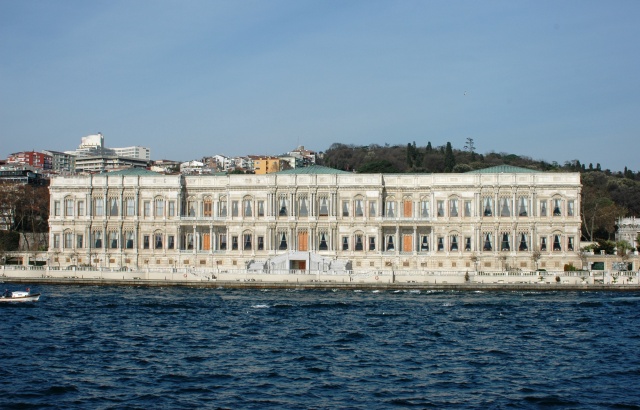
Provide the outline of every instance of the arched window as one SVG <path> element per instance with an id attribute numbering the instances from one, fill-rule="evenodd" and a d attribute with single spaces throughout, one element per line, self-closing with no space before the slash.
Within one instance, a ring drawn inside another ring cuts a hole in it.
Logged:
<path id="1" fill-rule="evenodd" d="M 279 199 L 279 216 L 287 216 L 288 214 L 288 208 L 287 199 L 285 195 L 281 195 Z"/>
<path id="2" fill-rule="evenodd" d="M 357 232 L 355 235 L 355 241 L 354 250 L 357 251 L 362 251 L 364 248 L 363 240 L 363 236 L 362 232 Z"/>
<path id="3" fill-rule="evenodd" d="M 500 216 L 503 217 L 510 217 L 511 215 L 511 200 L 508 198 L 504 198 L 504 197 L 500 199 L 500 204 L 499 202 L 500 208 Z"/>
<path id="4" fill-rule="evenodd" d="M 323 196 L 319 198 L 319 216 L 328 216 L 329 212 L 328 208 L 329 208 L 328 202 L 328 198 Z"/>
<path id="5" fill-rule="evenodd" d="M 483 250 L 486 251 L 492 251 L 492 234 L 490 233 L 485 233 L 484 238 Z"/>
<path id="6" fill-rule="evenodd" d="M 510 235 L 507 233 L 502 233 L 501 246 L 501 250 L 504 251 L 510 251 Z"/>
<path id="7" fill-rule="evenodd" d="M 527 235 L 524 233 L 520 233 L 520 238 L 518 250 L 521 251 L 528 251 L 528 244 Z"/>
<path id="8" fill-rule="evenodd" d="M 306 196 L 303 196 L 299 197 L 299 206 L 298 215 L 301 217 L 308 217 L 309 210 L 308 207 L 308 200 Z"/>
<path id="9" fill-rule="evenodd" d="M 319 235 L 319 248 L 317 248 L 321 251 L 325 251 L 328 250 L 328 243 L 327 238 L 328 234 L 325 232 L 320 232 Z"/>
<path id="10" fill-rule="evenodd" d="M 227 216 L 227 198 L 224 196 L 219 199 L 218 206 L 218 216 L 222 218 L 226 218 Z"/>
<path id="11" fill-rule="evenodd" d="M 281 250 L 286 250 L 288 249 L 287 238 L 286 232 L 283 231 L 279 233 L 279 244 L 278 249 Z"/>
<path id="12" fill-rule="evenodd" d="M 450 251 L 458 251 L 458 236 L 454 234 L 450 236 Z"/>
<path id="13" fill-rule="evenodd" d="M 247 197 L 243 199 L 243 209 L 244 215 L 245 217 L 249 217 L 253 216 L 253 206 L 252 199 Z"/>
<path id="14" fill-rule="evenodd" d="M 483 214 L 485 217 L 489 217 L 493 215 L 492 202 L 493 202 L 491 197 L 484 197 L 483 202 Z"/>
<path id="15" fill-rule="evenodd" d="M 450 217 L 458 217 L 458 199 L 454 198 L 449 200 L 449 213 Z"/>
<path id="16" fill-rule="evenodd" d="M 203 201 L 203 216 L 206 217 L 212 217 L 212 210 L 213 206 L 211 197 L 205 197 Z"/>
<path id="17" fill-rule="evenodd" d="M 112 197 L 110 198 L 109 199 L 109 216 L 118 216 L 118 198 Z"/>
<path id="18" fill-rule="evenodd" d="M 243 250 L 248 251 L 252 250 L 252 234 L 249 232 L 245 232 L 243 235 Z"/>

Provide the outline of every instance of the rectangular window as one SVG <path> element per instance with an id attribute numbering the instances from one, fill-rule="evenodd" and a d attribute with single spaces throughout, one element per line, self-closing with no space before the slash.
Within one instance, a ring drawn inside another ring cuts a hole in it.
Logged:
<path id="1" fill-rule="evenodd" d="M 83 236 L 82 234 L 77 234 L 76 237 L 76 248 L 82 248 L 84 247 Z"/>
<path id="2" fill-rule="evenodd" d="M 113 231 L 109 233 L 109 237 L 110 247 L 112 249 L 117 249 L 118 247 L 118 232 L 114 231 Z"/>
<path id="3" fill-rule="evenodd" d="M 342 249 L 343 251 L 347 251 L 349 248 L 349 242 L 348 237 L 344 236 L 343 238 L 342 236 Z"/>
<path id="4" fill-rule="evenodd" d="M 374 236 L 370 236 L 369 239 L 369 251 L 375 251 L 376 247 L 376 239 Z"/>
<path id="5" fill-rule="evenodd" d="M 504 251 L 510 251 L 510 235 L 507 233 L 502 233 L 501 244 L 501 250 Z"/>
<path id="6" fill-rule="evenodd" d="M 404 200 L 403 203 L 403 217 L 405 218 L 409 218 L 413 217 L 413 204 L 411 200 Z"/>
<path id="7" fill-rule="evenodd" d="M 344 200 L 343 202 L 342 200 L 342 216 L 344 217 L 348 217 L 349 215 L 349 202 L 348 200 Z"/>
<path id="8" fill-rule="evenodd" d="M 243 201 L 244 216 L 246 217 L 250 217 L 253 216 L 252 201 L 248 199 Z"/>
<path id="9" fill-rule="evenodd" d="M 54 201 L 54 216 L 61 216 L 61 205 L 60 201 Z"/>
<path id="10" fill-rule="evenodd" d="M 510 207 L 510 203 L 511 201 L 507 198 L 502 198 L 499 203 L 500 207 L 500 216 L 503 217 L 509 217 L 511 216 Z"/>
<path id="11" fill-rule="evenodd" d="M 72 216 L 74 215 L 73 210 L 74 212 L 74 204 L 73 200 L 69 199 L 65 200 L 65 216 Z"/>
<path id="12" fill-rule="evenodd" d="M 396 216 L 395 203 L 396 202 L 390 201 L 386 203 L 386 216 L 390 218 L 394 218 Z"/>
<path id="13" fill-rule="evenodd" d="M 149 235 L 144 235 L 143 238 L 143 249 L 149 249 L 150 247 L 150 239 Z"/>
<path id="14" fill-rule="evenodd" d="M 219 239 L 219 249 L 222 250 L 226 250 L 227 248 L 227 239 L 226 234 L 220 234 Z"/>
<path id="15" fill-rule="evenodd" d="M 319 216 L 328 216 L 328 198 L 324 197 L 322 197 L 318 200 L 320 201 L 319 212 Z"/>
<path id="16" fill-rule="evenodd" d="M 154 237 L 154 248 L 157 249 L 162 249 L 163 245 L 163 235 L 161 234 L 155 234 Z"/>
<path id="17" fill-rule="evenodd" d="M 80 200 L 79 202 L 78 200 L 78 216 L 85 216 L 85 202 L 84 200 Z"/>
<path id="18" fill-rule="evenodd" d="M 73 234 L 69 232 L 68 232 L 64 234 L 64 240 L 65 242 L 64 247 L 67 249 L 71 249 L 73 246 Z"/>
<path id="19" fill-rule="evenodd" d="M 444 251 L 444 238 L 440 236 L 438 237 L 437 238 L 437 251 Z"/>
<path id="20" fill-rule="evenodd" d="M 135 199 L 133 198 L 127 198 L 126 201 L 126 216 L 135 216 Z"/>
<path id="21" fill-rule="evenodd" d="M 528 215 L 528 202 L 527 198 L 523 197 L 520 197 L 519 200 L 518 211 L 518 215 L 521 217 L 527 217 Z"/>
<path id="22" fill-rule="evenodd" d="M 471 217 L 471 201 L 469 200 L 465 200 L 464 203 L 464 217 Z"/>
<path id="23" fill-rule="evenodd" d="M 173 217 L 176 215 L 176 211 L 175 207 L 176 203 L 175 201 L 169 201 L 168 204 L 168 217 Z"/>
<path id="24" fill-rule="evenodd" d="M 60 249 L 60 235 L 58 234 L 54 234 L 53 237 L 53 248 L 56 249 Z"/>
<path id="25" fill-rule="evenodd" d="M 571 200 L 567 202 L 568 207 L 567 208 L 567 216 L 574 216 L 574 202 L 575 201 Z"/>
<path id="26" fill-rule="evenodd" d="M 144 217 L 150 217 L 151 215 L 151 206 L 150 201 L 144 201 L 143 204 L 143 213 Z"/>
<path id="27" fill-rule="evenodd" d="M 163 217 L 164 215 L 164 200 L 162 199 L 156 199 L 155 202 L 155 216 L 158 217 Z"/>
<path id="28" fill-rule="evenodd" d="M 167 239 L 167 249 L 174 249 L 175 245 L 175 236 L 173 235 L 168 235 Z"/>
<path id="29" fill-rule="evenodd" d="M 437 216 L 440 217 L 444 217 L 445 213 L 444 208 L 444 201 L 442 200 L 438 200 L 437 203 Z"/>
<path id="30" fill-rule="evenodd" d="M 420 250 L 423 251 L 429 251 L 429 239 L 427 235 L 422 235 L 420 241 Z"/>
<path id="31" fill-rule="evenodd" d="M 302 217 L 306 217 L 308 216 L 308 212 L 307 199 L 306 197 L 301 197 L 299 200 L 299 216 Z"/>
<path id="32" fill-rule="evenodd" d="M 288 214 L 287 205 L 287 201 L 285 197 L 284 196 L 280 198 L 279 205 L 279 210 L 278 215 L 281 216 L 287 216 Z"/>
<path id="33" fill-rule="evenodd" d="M 546 251 L 547 249 L 547 244 L 546 237 L 541 237 L 541 241 L 540 248 L 541 251 Z"/>
<path id="34" fill-rule="evenodd" d="M 261 251 L 264 250 L 264 237 L 262 236 L 258 236 L 257 239 L 257 250 Z"/>
<path id="35" fill-rule="evenodd" d="M 278 249 L 281 250 L 288 250 L 287 237 L 285 232 L 281 232 L 279 235 L 279 244 Z"/>
<path id="36" fill-rule="evenodd" d="M 327 235 L 325 232 L 321 232 L 319 235 L 319 248 L 317 248 L 321 251 L 325 251 L 328 250 Z"/>
<path id="37" fill-rule="evenodd" d="M 465 251 L 471 251 L 471 237 L 465 237 Z"/>
<path id="38" fill-rule="evenodd" d="M 94 248 L 101 249 L 102 247 L 102 232 L 100 231 L 95 231 L 94 234 Z"/>
<path id="39" fill-rule="evenodd" d="M 420 214 L 422 218 L 428 218 L 430 214 L 430 205 L 429 201 L 425 200 L 422 200 L 420 204 Z"/>
<path id="40" fill-rule="evenodd" d="M 264 201 L 260 200 L 259 200 L 257 204 L 258 204 L 257 215 L 259 217 L 264 217 Z"/>
<path id="41" fill-rule="evenodd" d="M 568 251 L 574 251 L 574 238 L 572 237 L 568 237 L 568 245 L 567 247 Z"/>
<path id="42" fill-rule="evenodd" d="M 541 200 L 540 203 L 540 216 L 542 217 L 546 217 L 547 215 L 547 201 L 545 200 Z"/>
<path id="43" fill-rule="evenodd" d="M 243 237 L 243 250 L 247 251 L 252 249 L 252 235 L 250 234 L 244 234 Z"/>
<path id="44" fill-rule="evenodd" d="M 361 199 L 356 199 L 355 202 L 355 216 L 358 217 L 363 217 L 364 215 L 363 204 L 363 200 Z"/>
<path id="45" fill-rule="evenodd" d="M 116 198 L 110 198 L 109 201 L 109 216 L 118 216 L 118 199 Z"/>
<path id="46" fill-rule="evenodd" d="M 125 245 L 126 249 L 133 249 L 134 247 L 134 233 L 130 231 L 125 233 L 126 243 Z"/>
<path id="47" fill-rule="evenodd" d="M 458 200 L 456 199 L 450 199 L 449 202 L 449 213 L 450 217 L 458 217 Z"/>
<path id="48" fill-rule="evenodd" d="M 492 204 L 492 198 L 490 197 L 484 197 L 483 200 L 483 216 L 487 217 L 491 217 L 493 215 Z"/>
<path id="49" fill-rule="evenodd" d="M 212 215 L 212 205 L 213 205 L 211 200 L 205 200 L 203 204 L 203 216 L 206 217 L 211 217 Z"/>
<path id="50" fill-rule="evenodd" d="M 355 241 L 354 250 L 357 251 L 362 251 L 364 248 L 363 239 L 363 235 L 357 234 L 359 235 L 355 235 Z"/>
<path id="51" fill-rule="evenodd" d="M 98 198 L 94 200 L 95 210 L 95 216 L 103 216 L 104 214 L 104 203 L 102 198 Z"/>
<path id="52" fill-rule="evenodd" d="M 232 250 L 238 250 L 238 236 L 233 236 L 231 237 L 232 241 Z"/>
<path id="53" fill-rule="evenodd" d="M 560 216 L 562 215 L 561 208 L 561 200 L 559 199 L 554 199 L 553 202 L 553 216 Z"/>
<path id="54" fill-rule="evenodd" d="M 385 250 L 388 251 L 394 251 L 395 249 L 394 240 L 394 236 L 392 235 L 387 235 L 386 238 L 386 243 Z"/>
<path id="55" fill-rule="evenodd" d="M 231 202 L 232 212 L 232 217 L 238 217 L 239 215 L 239 205 L 237 200 L 235 200 Z"/>
<path id="56" fill-rule="evenodd" d="M 483 251 L 492 251 L 493 246 L 492 243 L 492 237 L 491 233 L 486 233 L 484 236 Z"/>
<path id="57" fill-rule="evenodd" d="M 369 201 L 369 216 L 370 218 L 374 218 L 377 217 L 377 202 L 375 201 Z"/>
<path id="58" fill-rule="evenodd" d="M 527 235 L 524 233 L 520 233 L 520 239 L 518 249 L 520 251 L 527 251 L 528 249 L 528 244 Z"/>
<path id="59" fill-rule="evenodd" d="M 455 252 L 453 251 L 458 251 L 458 239 L 457 235 L 454 235 L 450 236 L 450 251 Z"/>
<path id="60" fill-rule="evenodd" d="M 219 217 L 226 218 L 227 216 L 227 202 L 224 200 L 219 202 Z"/>

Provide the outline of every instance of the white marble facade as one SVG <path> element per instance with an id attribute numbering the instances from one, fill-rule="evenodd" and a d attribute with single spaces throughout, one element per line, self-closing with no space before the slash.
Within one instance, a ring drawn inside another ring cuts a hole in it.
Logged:
<path id="1" fill-rule="evenodd" d="M 154 268 L 185 267 L 225 269 L 243 269 L 253 265 L 265 266 L 287 254 L 309 254 L 308 261 L 318 257 L 353 270 L 400 270 L 493 271 L 509 269 L 528 271 L 537 269 L 560 270 L 569 262 L 579 267 L 580 215 L 580 173 L 554 173 L 532 172 L 511 167 L 498 167 L 480 172 L 459 174 L 367 174 L 341 173 L 315 166 L 315 173 L 308 170 L 261 175 L 219 175 L 197 176 L 166 175 L 137 170 L 53 178 L 50 187 L 51 199 L 49 264 L 53 266 L 90 265 L 108 268 Z M 310 269 L 304 258 L 289 264 L 290 269 Z"/>

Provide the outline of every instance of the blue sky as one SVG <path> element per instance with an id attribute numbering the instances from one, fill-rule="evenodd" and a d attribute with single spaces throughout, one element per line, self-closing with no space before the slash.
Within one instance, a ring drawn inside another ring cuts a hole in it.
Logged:
<path id="1" fill-rule="evenodd" d="M 359 145 L 390 144 L 444 145 L 448 141 L 461 150 L 467 137 L 474 138 L 477 152 L 507 152 L 560 163 L 575 159 L 614 170 L 640 170 L 638 151 L 640 119 L 640 1 L 626 1 L 409 1 L 342 0 L 338 1 L 172 1 L 118 0 L 64 1 L 0 0 L 0 158 L 17 151 L 36 149 L 75 150 L 83 136 L 102 131 L 107 147 L 138 145 L 150 147 L 153 159 L 190 160 L 210 155 L 281 154 L 300 145 L 321 152 L 335 142 Z"/>

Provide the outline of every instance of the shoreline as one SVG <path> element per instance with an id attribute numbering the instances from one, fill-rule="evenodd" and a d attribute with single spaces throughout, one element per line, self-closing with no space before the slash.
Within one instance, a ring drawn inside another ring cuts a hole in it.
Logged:
<path id="1" fill-rule="evenodd" d="M 546 283 L 446 283 L 442 284 L 430 283 L 367 283 L 345 282 L 297 282 L 263 281 L 215 280 L 202 281 L 186 280 L 125 279 L 81 278 L 27 277 L 4 277 L 0 278 L 0 283 L 8 284 L 35 285 L 63 285 L 96 286 L 182 287 L 203 288 L 244 289 L 285 289 L 308 290 L 412 290 L 439 291 L 534 291 L 538 292 L 577 291 L 640 292 L 640 285 L 634 284 L 580 284 Z"/>

